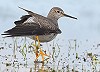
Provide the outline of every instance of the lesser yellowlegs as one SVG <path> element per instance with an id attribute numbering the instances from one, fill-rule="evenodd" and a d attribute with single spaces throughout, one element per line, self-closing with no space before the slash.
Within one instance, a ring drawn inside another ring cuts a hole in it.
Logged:
<path id="1" fill-rule="evenodd" d="M 20 7 L 19 8 L 21 9 L 29 13 L 27 14 L 29 15 L 25 15 L 20 18 L 20 20 L 13 22 L 17 25 L 15 27 L 11 29 L 4 32 L 5 33 L 1 35 L 8 35 L 5 37 L 12 37 L 25 36 L 30 38 L 34 40 L 37 40 L 39 42 L 48 42 L 54 39 L 57 35 L 58 34 L 62 33 L 61 32 L 61 30 L 59 28 L 58 23 L 58 19 L 64 16 L 69 17 L 74 19 L 78 19 L 75 17 L 73 17 L 64 13 L 64 12 L 61 8 L 57 7 L 53 7 L 48 14 L 48 16 L 46 17 L 43 16 L 33 12 Z M 38 56 L 38 52 L 36 56 L 37 58 Z M 40 43 L 39 44 L 40 46 Z"/>

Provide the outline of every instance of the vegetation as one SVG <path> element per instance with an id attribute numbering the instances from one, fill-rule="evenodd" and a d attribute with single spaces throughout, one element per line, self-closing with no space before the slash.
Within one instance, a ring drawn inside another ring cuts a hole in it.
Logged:
<path id="1" fill-rule="evenodd" d="M 100 52 L 99 47 L 100 49 L 100 44 L 90 44 L 90 42 L 88 40 L 84 41 L 73 40 L 73 39 L 67 41 L 69 42 L 65 43 L 65 41 L 62 41 L 62 42 L 58 40 L 57 41 L 46 44 L 46 43 L 41 46 L 41 47 L 45 53 L 50 55 L 50 57 L 45 57 L 45 61 L 43 62 L 41 61 L 41 57 L 39 57 L 38 61 L 35 62 L 35 49 L 33 45 L 33 42 L 26 38 L 12 38 L 12 41 L 6 40 L 8 39 L 2 38 L 4 39 L 0 40 L 0 71 L 8 72 L 7 71 L 19 72 L 23 70 L 27 71 L 28 72 L 60 72 L 99 72 L 100 70 Z"/>

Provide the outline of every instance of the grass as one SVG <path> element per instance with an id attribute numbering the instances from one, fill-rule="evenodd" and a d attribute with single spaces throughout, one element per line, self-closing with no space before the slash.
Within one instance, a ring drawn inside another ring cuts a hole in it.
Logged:
<path id="1" fill-rule="evenodd" d="M 68 40 L 68 41 L 64 47 L 64 42 L 62 43 L 56 42 L 52 42 L 52 43 L 45 46 L 41 46 L 45 52 L 46 49 L 46 53 L 50 55 L 50 58 L 46 57 L 44 63 L 39 63 L 34 63 L 35 57 L 34 51 L 35 49 L 33 45 L 32 44 L 34 43 L 26 38 L 13 38 L 11 42 L 8 41 L 10 40 L 5 39 L 1 39 L 0 42 L 0 71 L 9 71 L 13 70 L 15 72 L 20 72 L 22 69 L 23 71 L 26 70 L 28 72 L 59 72 L 99 72 L 100 70 L 100 57 L 99 52 L 100 54 L 99 48 L 99 44 L 92 44 L 90 45 L 89 41 L 86 40 L 84 44 L 84 41 L 79 41 L 75 39 Z M 39 58 L 39 61 L 41 62 L 41 58 Z M 65 50 L 65 49 L 62 48 L 66 48 L 66 50 L 67 51 L 62 51 Z M 12 68 L 9 68 L 10 67 Z"/>

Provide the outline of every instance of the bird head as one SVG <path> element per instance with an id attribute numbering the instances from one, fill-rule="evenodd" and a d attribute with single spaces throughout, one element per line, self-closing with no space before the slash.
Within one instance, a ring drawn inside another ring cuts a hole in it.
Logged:
<path id="1" fill-rule="evenodd" d="M 77 19 L 77 18 L 64 13 L 64 12 L 61 8 L 57 7 L 54 7 L 50 10 L 49 15 L 50 16 L 51 16 L 58 19 L 65 16 L 65 17 L 74 18 L 72 19 Z"/>

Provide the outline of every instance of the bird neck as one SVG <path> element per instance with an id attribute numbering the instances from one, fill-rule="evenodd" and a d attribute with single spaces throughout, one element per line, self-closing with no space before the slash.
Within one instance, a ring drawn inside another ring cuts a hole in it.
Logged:
<path id="1" fill-rule="evenodd" d="M 57 18 L 54 16 L 50 14 L 48 14 L 47 18 L 51 20 L 52 20 L 52 22 L 58 26 L 58 18 Z"/>

